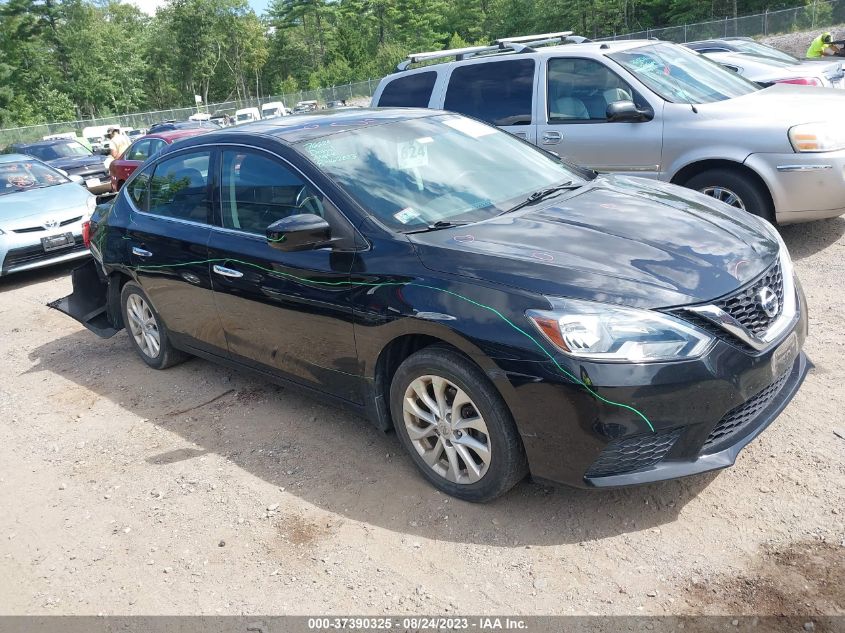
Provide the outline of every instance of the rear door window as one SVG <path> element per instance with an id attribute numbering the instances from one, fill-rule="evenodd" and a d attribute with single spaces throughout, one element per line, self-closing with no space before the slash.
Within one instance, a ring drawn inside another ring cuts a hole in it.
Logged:
<path id="1" fill-rule="evenodd" d="M 406 75 L 393 80 L 386 85 L 379 99 L 378 107 L 428 107 L 432 92 L 437 76 L 437 72 L 431 71 Z"/>
<path id="2" fill-rule="evenodd" d="M 499 126 L 531 125 L 532 102 L 535 68 L 536 64 L 533 59 L 522 59 L 472 64 L 455 68 L 450 78 L 444 104 L 444 109 L 466 114 Z"/>
<path id="3" fill-rule="evenodd" d="M 126 154 L 125 158 L 126 160 L 139 161 L 144 162 L 150 155 L 150 140 L 141 140 L 130 147 Z"/>
<path id="4" fill-rule="evenodd" d="M 149 187 L 149 213 L 177 219 L 205 223 L 209 221 L 210 206 L 209 182 L 211 159 L 211 151 L 185 153 L 165 160 L 156 165 Z"/>

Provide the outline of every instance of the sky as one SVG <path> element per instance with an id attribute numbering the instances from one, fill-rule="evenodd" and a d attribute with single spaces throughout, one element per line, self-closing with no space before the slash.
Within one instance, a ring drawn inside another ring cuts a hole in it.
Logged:
<path id="1" fill-rule="evenodd" d="M 151 15 L 155 12 L 156 8 L 164 3 L 164 0 L 129 0 L 143 11 Z M 269 0 L 248 0 L 250 5 L 256 12 L 259 16 L 263 13 L 269 4 Z"/>

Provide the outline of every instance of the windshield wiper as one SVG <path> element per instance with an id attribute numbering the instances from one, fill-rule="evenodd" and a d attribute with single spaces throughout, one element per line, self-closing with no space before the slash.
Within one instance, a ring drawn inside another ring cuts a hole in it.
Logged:
<path id="1" fill-rule="evenodd" d="M 470 223 L 468 222 L 455 222 L 439 220 L 423 228 L 404 232 L 407 234 L 411 234 L 435 231 L 454 227 L 463 226 Z"/>
<path id="2" fill-rule="evenodd" d="M 514 212 L 525 207 L 539 202 L 561 191 L 575 189 L 583 185 L 573 183 L 571 180 L 561 184 L 536 191 L 531 194 L 523 201 L 512 207 L 501 212 L 497 215 L 503 215 Z"/>

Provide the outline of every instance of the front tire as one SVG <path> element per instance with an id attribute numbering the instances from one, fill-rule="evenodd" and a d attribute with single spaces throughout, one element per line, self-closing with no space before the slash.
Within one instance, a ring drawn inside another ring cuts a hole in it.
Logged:
<path id="1" fill-rule="evenodd" d="M 188 355 L 174 348 L 170 342 L 167 330 L 152 304 L 140 285 L 130 280 L 123 287 L 121 293 L 121 308 L 123 320 L 133 346 L 140 357 L 146 364 L 155 369 L 166 369 L 187 359 Z"/>
<path id="2" fill-rule="evenodd" d="M 775 224 L 775 214 L 771 200 L 764 186 L 752 178 L 742 173 L 725 169 L 711 169 L 698 174 L 686 182 L 684 186 L 698 191 L 723 202 L 733 207 L 754 214 Z"/>
<path id="3" fill-rule="evenodd" d="M 471 502 L 486 502 L 501 496 L 524 478 L 528 471 L 524 449 L 511 414 L 501 396 L 481 370 L 462 354 L 446 346 L 436 345 L 424 349 L 407 358 L 396 371 L 391 384 L 390 399 L 393 421 L 401 442 L 424 477 L 438 489 L 452 496 Z"/>

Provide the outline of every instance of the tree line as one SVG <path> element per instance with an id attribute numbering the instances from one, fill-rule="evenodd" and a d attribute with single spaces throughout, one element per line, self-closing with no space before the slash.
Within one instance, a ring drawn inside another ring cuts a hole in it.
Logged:
<path id="1" fill-rule="evenodd" d="M 133 5 L 109 0 L 0 0 L 0 127 L 105 116 L 188 105 L 200 94 L 205 103 L 292 92 L 380 77 L 391 71 L 408 53 L 484 43 L 501 36 L 569 30 L 593 37 L 782 8 L 783 3 L 760 0 L 273 0 L 265 15 L 257 16 L 245 0 L 169 0 L 150 17 Z"/>

